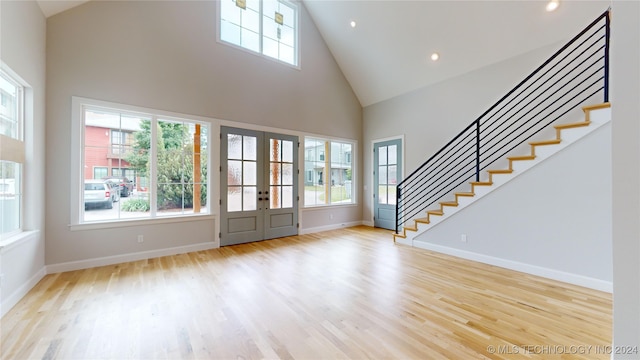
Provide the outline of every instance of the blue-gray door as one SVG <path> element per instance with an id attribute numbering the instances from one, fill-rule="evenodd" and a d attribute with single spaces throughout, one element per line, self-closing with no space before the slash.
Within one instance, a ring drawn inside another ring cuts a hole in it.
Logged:
<path id="1" fill-rule="evenodd" d="M 221 245 L 231 245 L 293 235 L 298 234 L 298 180 L 298 138 L 293 136 L 226 127 L 221 127 Z"/>
<path id="2" fill-rule="evenodd" d="M 401 178 L 402 171 L 401 164 L 402 155 L 401 151 L 402 147 L 402 139 L 395 139 L 386 141 L 374 143 L 374 226 L 391 230 L 395 230 L 396 198 L 396 187 Z"/>

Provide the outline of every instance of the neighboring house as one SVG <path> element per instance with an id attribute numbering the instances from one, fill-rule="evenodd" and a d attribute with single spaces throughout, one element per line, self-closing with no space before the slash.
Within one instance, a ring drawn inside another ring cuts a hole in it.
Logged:
<path id="1" fill-rule="evenodd" d="M 131 141 L 133 133 L 103 127 L 87 126 L 85 130 L 87 146 L 85 152 L 85 160 L 87 165 L 85 169 L 85 179 L 101 179 L 108 176 L 125 176 L 131 179 L 135 179 L 135 170 L 131 169 L 129 164 L 124 158 L 132 145 Z"/>
<path id="2" fill-rule="evenodd" d="M 134 142 L 134 132 L 141 129 L 136 122 L 121 122 L 111 118 L 102 114 L 91 114 L 94 116 L 86 118 L 85 137 L 85 160 L 84 179 L 101 179 L 110 176 L 123 176 L 135 182 L 136 187 L 139 183 L 136 172 L 126 160 L 127 155 L 132 149 Z"/>
<path id="3" fill-rule="evenodd" d="M 305 145 L 305 160 L 304 164 L 305 174 L 304 186 L 323 185 L 325 177 L 324 170 L 326 168 L 325 147 L 324 143 L 312 142 L 305 143 L 310 145 Z M 331 178 L 330 176 L 332 186 L 338 185 L 343 186 L 352 180 L 352 149 L 341 149 L 341 144 L 332 143 L 330 164 Z"/>

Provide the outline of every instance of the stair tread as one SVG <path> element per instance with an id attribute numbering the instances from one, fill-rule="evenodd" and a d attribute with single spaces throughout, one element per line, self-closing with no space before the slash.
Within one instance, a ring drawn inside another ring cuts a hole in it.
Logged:
<path id="1" fill-rule="evenodd" d="M 458 206 L 458 202 L 454 201 L 447 201 L 445 202 L 441 202 L 439 203 L 443 206 Z"/>
<path id="2" fill-rule="evenodd" d="M 444 212 L 441 210 L 430 210 L 426 212 L 428 213 L 426 214 L 432 215 L 436 215 L 440 216 L 444 215 Z"/>
<path id="3" fill-rule="evenodd" d="M 430 221 L 429 221 L 428 217 L 424 217 L 426 218 L 420 218 L 414 219 L 415 222 L 420 223 L 429 224 Z"/>
<path id="4" fill-rule="evenodd" d="M 610 108 L 611 106 L 612 105 L 608 102 L 604 102 L 599 104 L 583 106 L 582 108 L 584 112 L 589 111 L 596 110 L 606 108 Z"/>
<path id="5" fill-rule="evenodd" d="M 524 156 L 520 156 L 508 157 L 507 159 L 511 161 L 527 160 L 531 160 L 535 159 L 535 155 L 526 155 Z"/>
<path id="6" fill-rule="evenodd" d="M 457 192 L 459 193 L 455 193 L 455 196 L 472 197 L 475 196 L 475 193 L 471 192 Z"/>
<path id="7" fill-rule="evenodd" d="M 566 129 L 580 127 L 588 126 L 590 123 L 590 121 L 580 121 L 582 122 L 571 123 L 554 125 L 554 128 L 559 129 Z"/>
<path id="8" fill-rule="evenodd" d="M 501 169 L 497 170 L 488 170 L 487 172 L 491 174 L 509 174 L 513 172 L 513 170 L 509 169 Z"/>
<path id="9" fill-rule="evenodd" d="M 494 184 L 491 182 L 472 182 L 469 184 L 473 185 L 484 186 L 490 186 Z"/>
<path id="10" fill-rule="evenodd" d="M 552 139 L 554 140 L 535 141 L 529 142 L 530 145 L 535 146 L 553 145 L 561 143 L 561 140 L 559 139 Z"/>

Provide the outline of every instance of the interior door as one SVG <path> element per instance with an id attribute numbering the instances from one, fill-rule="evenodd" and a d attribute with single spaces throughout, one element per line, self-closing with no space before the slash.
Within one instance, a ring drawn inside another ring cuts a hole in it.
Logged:
<path id="1" fill-rule="evenodd" d="M 298 234 L 298 192 L 297 188 L 298 156 L 298 138 L 294 136 L 227 127 L 221 127 L 221 246 L 230 245 Z"/>
<path id="2" fill-rule="evenodd" d="M 374 226 L 391 230 L 395 230 L 396 200 L 396 187 L 402 176 L 401 159 L 402 154 L 401 152 L 402 146 L 401 139 L 395 139 L 386 141 L 374 143 Z"/>

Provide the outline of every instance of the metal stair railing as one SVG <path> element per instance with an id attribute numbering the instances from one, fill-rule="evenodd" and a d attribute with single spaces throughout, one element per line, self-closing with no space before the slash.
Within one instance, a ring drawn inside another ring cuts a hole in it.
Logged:
<path id="1" fill-rule="evenodd" d="M 445 196 L 455 191 L 472 179 L 479 182 L 481 171 L 488 167 L 559 119 L 574 111 L 579 111 L 582 105 L 592 102 L 609 101 L 609 61 L 610 9 L 608 9 L 493 105 L 396 186 L 396 233 L 408 221 L 421 215 L 432 205 Z"/>

